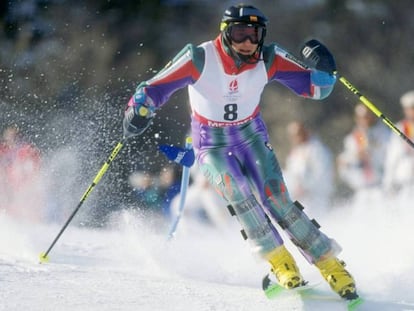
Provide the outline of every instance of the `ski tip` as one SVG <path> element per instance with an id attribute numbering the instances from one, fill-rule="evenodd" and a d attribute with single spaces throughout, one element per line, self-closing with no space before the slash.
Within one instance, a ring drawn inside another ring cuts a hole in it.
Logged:
<path id="1" fill-rule="evenodd" d="M 286 289 L 284 288 L 277 283 L 272 282 L 272 281 L 269 274 L 268 274 L 264 276 L 262 280 L 262 288 L 266 297 L 269 299 L 272 299 L 276 297 Z"/>
<path id="2" fill-rule="evenodd" d="M 280 295 L 280 294 L 286 290 L 286 289 L 281 286 L 278 284 L 274 284 L 270 286 L 265 290 L 264 291 L 265 295 L 268 299 L 272 299 Z"/>
<path id="3" fill-rule="evenodd" d="M 361 305 L 364 301 L 361 297 L 356 297 L 358 298 L 349 301 L 348 304 L 348 308 L 346 308 L 350 311 L 357 310 L 357 307 Z"/>
<path id="4" fill-rule="evenodd" d="M 39 262 L 40 264 L 49 262 L 49 258 L 45 253 L 41 253 L 39 256 Z"/>

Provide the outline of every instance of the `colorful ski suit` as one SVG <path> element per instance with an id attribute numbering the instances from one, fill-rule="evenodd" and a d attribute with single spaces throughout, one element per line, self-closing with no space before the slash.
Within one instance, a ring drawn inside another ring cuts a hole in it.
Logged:
<path id="1" fill-rule="evenodd" d="M 260 96 L 265 85 L 272 81 L 278 81 L 299 95 L 315 99 L 322 99 L 329 95 L 335 82 L 335 78 L 327 73 L 303 67 L 295 58 L 273 43 L 263 48 L 261 59 L 257 64 L 242 63 L 239 67 L 227 53 L 220 36 L 214 40 L 196 46 L 189 44 L 161 71 L 153 78 L 139 85 L 136 94 L 144 92 L 148 99 L 148 104 L 158 108 L 164 104 L 175 91 L 188 85 L 192 117 L 192 136 L 199 166 L 212 185 L 230 204 L 242 227 L 244 237 L 249 239 L 255 251 L 265 258 L 270 252 L 284 243 L 270 218 L 279 223 L 286 231 L 308 260 L 314 262 L 324 257 L 336 254 L 337 248 L 335 243 L 319 230 L 317 226 L 303 213 L 301 205 L 297 202 L 293 203 L 286 188 L 279 165 L 269 141 L 267 130 L 259 111 Z"/>

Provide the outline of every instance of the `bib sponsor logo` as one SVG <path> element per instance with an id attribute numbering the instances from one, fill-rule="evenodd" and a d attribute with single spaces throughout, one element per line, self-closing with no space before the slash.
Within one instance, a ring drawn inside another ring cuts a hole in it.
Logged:
<path id="1" fill-rule="evenodd" d="M 238 83 L 237 79 L 233 80 L 229 83 L 229 90 L 230 94 L 235 93 L 239 92 L 238 91 Z"/>
<path id="2" fill-rule="evenodd" d="M 208 126 L 213 127 L 222 127 L 233 126 L 237 126 L 242 125 L 252 120 L 253 118 L 253 116 L 251 116 L 247 118 L 246 119 L 234 122 L 224 122 L 208 120 L 207 123 Z"/>
<path id="3" fill-rule="evenodd" d="M 239 91 L 239 83 L 237 79 L 233 79 L 235 80 L 231 80 L 228 85 L 228 93 L 223 96 L 226 102 L 229 103 L 237 103 L 239 100 L 241 96 L 240 92 Z"/>

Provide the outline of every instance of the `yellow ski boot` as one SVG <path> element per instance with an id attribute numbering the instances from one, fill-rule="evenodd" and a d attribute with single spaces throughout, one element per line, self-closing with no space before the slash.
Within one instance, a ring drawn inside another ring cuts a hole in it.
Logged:
<path id="1" fill-rule="evenodd" d="M 299 286 L 304 285 L 304 281 L 294 259 L 287 249 L 283 246 L 278 247 L 266 256 L 266 258 L 270 263 L 272 267 L 272 271 L 275 275 L 278 281 L 279 285 L 283 286 L 284 288 L 289 289 L 295 288 Z"/>
<path id="2" fill-rule="evenodd" d="M 345 263 L 342 261 L 334 257 L 322 260 L 315 263 L 316 266 L 320 271 L 322 275 L 328 283 L 332 289 L 334 291 L 340 295 L 343 299 L 350 300 L 357 299 L 358 295 L 356 291 L 355 282 L 353 278 L 350 274 L 345 268 Z"/>

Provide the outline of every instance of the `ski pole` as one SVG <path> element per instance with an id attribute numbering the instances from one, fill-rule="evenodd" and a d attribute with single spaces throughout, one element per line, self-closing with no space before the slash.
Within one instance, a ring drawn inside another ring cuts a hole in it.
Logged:
<path id="1" fill-rule="evenodd" d="M 126 142 L 126 138 L 124 138 L 118 142 L 114 149 L 112 151 L 110 155 L 97 174 L 81 198 L 77 206 L 59 232 L 49 247 L 46 252 L 40 254 L 39 259 L 40 257 L 40 263 L 44 263 L 49 261 L 48 255 L 60 237 L 63 233 L 78 211 L 84 202 L 90 194 L 94 188 L 100 181 L 108 169 L 111 164 L 118 154 Z"/>
<path id="2" fill-rule="evenodd" d="M 183 166 L 182 176 L 181 181 L 180 191 L 179 206 L 178 213 L 174 221 L 171 226 L 168 236 L 168 240 L 172 239 L 173 238 L 175 234 L 184 209 L 187 190 L 189 183 L 190 171 L 190 167 L 186 166 Z M 192 149 L 192 140 L 191 136 L 186 138 L 185 148 L 188 149 Z"/>
<path id="3" fill-rule="evenodd" d="M 339 79 L 342 84 L 349 90 L 356 95 L 363 104 L 368 108 L 379 118 L 392 130 L 404 140 L 414 149 L 414 142 L 409 138 L 389 119 L 368 99 L 350 82 L 344 77 L 340 75 L 336 72 L 334 73 Z"/>

